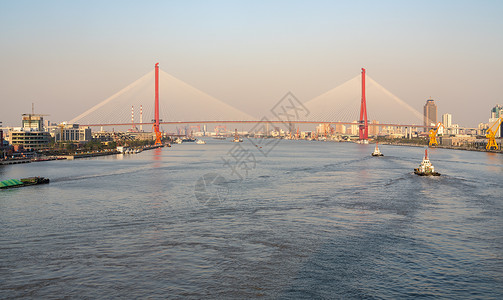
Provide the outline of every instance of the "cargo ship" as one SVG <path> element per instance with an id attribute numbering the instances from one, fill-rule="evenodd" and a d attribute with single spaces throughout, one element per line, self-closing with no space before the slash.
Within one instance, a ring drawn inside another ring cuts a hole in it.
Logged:
<path id="1" fill-rule="evenodd" d="M 17 179 L 9 179 L 11 180 L 0 181 L 0 189 L 4 189 L 22 187 L 34 185 L 45 184 L 49 183 L 51 181 L 47 178 L 41 177 L 31 177 L 27 178 L 23 178 L 19 180 Z"/>
<path id="2" fill-rule="evenodd" d="M 414 169 L 414 173 L 421 176 L 440 176 L 441 174 L 437 172 L 435 172 L 434 167 L 428 158 L 427 149 L 425 149 L 425 155 L 419 167 Z"/>

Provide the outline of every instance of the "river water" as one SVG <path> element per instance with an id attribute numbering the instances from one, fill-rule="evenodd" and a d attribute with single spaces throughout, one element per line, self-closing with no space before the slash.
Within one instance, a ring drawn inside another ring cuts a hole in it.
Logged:
<path id="1" fill-rule="evenodd" d="M 442 149 L 430 149 L 430 159 L 442 176 L 429 178 L 416 176 L 411 172 L 422 160 L 424 148 L 381 145 L 385 157 L 370 157 L 374 145 L 343 143 L 274 140 L 235 142 L 207 139 L 207 144 L 186 143 L 133 155 L 123 155 L 86 159 L 0 166 L 0 180 L 42 175 L 51 179 L 51 184 L 0 191 L 0 298 L 167 298 L 222 299 L 271 298 L 275 299 L 384 298 L 472 298 L 501 299 L 503 295 L 503 155 Z"/>

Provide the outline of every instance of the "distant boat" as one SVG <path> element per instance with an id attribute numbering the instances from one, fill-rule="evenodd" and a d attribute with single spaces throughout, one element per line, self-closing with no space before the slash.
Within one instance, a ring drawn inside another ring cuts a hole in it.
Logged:
<path id="1" fill-rule="evenodd" d="M 227 137 L 223 136 L 218 135 L 220 136 L 215 136 L 214 139 L 225 140 L 226 138 Z"/>
<path id="2" fill-rule="evenodd" d="M 428 158 L 427 149 L 425 149 L 425 155 L 419 167 L 414 169 L 414 173 L 421 176 L 440 176 L 441 174 L 437 172 L 435 172 L 434 167 Z"/>
<path id="3" fill-rule="evenodd" d="M 199 139 L 196 141 L 196 144 L 205 144 L 207 143 L 203 140 Z"/>
<path id="4" fill-rule="evenodd" d="M 183 137 L 182 142 L 195 142 L 196 140 L 195 138 L 187 137 L 185 138 L 184 139 Z"/>
<path id="5" fill-rule="evenodd" d="M 371 155 L 374 156 L 384 156 L 380 151 L 378 147 L 378 143 L 376 142 L 375 150 L 374 151 Z"/>
<path id="6" fill-rule="evenodd" d="M 237 132 L 237 129 L 235 129 L 235 133 L 234 137 L 233 142 L 243 142 L 243 140 L 239 138 L 239 136 Z"/>

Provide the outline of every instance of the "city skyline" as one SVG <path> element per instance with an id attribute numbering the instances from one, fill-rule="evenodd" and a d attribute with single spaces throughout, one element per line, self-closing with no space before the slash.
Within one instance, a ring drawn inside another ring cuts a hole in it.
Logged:
<path id="1" fill-rule="evenodd" d="M 31 111 L 31 103 L 35 103 L 36 113 L 50 114 L 49 120 L 56 122 L 67 121 L 120 90 L 150 70 L 153 63 L 159 61 L 164 70 L 234 107 L 255 116 L 259 115 L 290 90 L 302 101 L 308 101 L 336 87 L 358 74 L 360 67 L 366 67 L 369 74 L 394 94 L 418 111 L 422 111 L 425 100 L 432 96 L 438 107 L 438 114 L 450 113 L 460 126 L 474 127 L 490 118 L 489 110 L 503 101 L 498 84 L 503 78 L 495 71 L 503 65 L 499 55 L 503 49 L 503 40 L 499 33 L 503 23 L 499 18 L 503 7 L 499 1 L 459 2 L 454 1 L 409 3 L 359 1 L 352 3 L 318 1 L 313 3 L 279 1 L 239 3 L 220 1 L 208 3 L 167 3 L 149 2 L 145 4 L 84 2 L 49 2 L 22 1 L 4 3 L 0 16 L 0 39 L 4 47 L 0 61 L 3 67 L 0 71 L 0 96 L 2 107 L 0 118 L 4 126 L 19 126 L 20 115 Z"/>

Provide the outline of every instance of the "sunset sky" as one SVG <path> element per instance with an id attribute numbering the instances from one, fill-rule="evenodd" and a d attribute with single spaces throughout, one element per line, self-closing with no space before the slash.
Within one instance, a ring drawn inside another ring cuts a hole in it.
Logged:
<path id="1" fill-rule="evenodd" d="M 159 62 L 163 70 L 212 96 L 252 115 L 259 117 L 290 90 L 302 101 L 308 101 L 358 75 L 363 66 L 374 80 L 419 111 L 430 96 L 437 102 L 439 115 L 451 112 L 454 123 L 470 127 L 489 120 L 490 110 L 496 104 L 503 104 L 503 29 L 503 1 L 229 1 L 4 1 L 0 2 L 0 119 L 4 126 L 20 126 L 21 114 L 30 112 L 33 101 L 36 113 L 50 114 L 47 118 L 54 122 L 69 120 L 115 93 L 151 70 L 155 62 Z"/>

